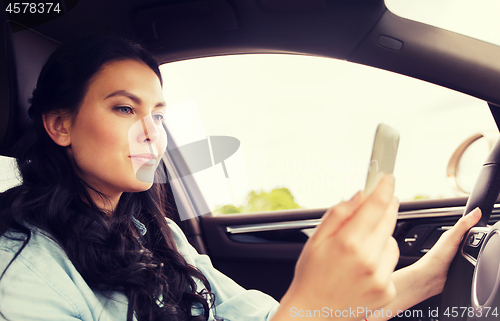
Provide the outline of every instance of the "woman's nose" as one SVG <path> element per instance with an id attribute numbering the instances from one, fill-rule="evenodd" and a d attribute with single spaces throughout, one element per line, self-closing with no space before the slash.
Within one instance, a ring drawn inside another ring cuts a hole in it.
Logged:
<path id="1" fill-rule="evenodd" d="M 159 132 L 157 128 L 155 123 L 150 114 L 150 116 L 143 117 L 140 121 L 142 129 L 140 133 L 138 138 L 139 142 L 146 142 L 153 143 L 157 141 L 159 137 Z"/>

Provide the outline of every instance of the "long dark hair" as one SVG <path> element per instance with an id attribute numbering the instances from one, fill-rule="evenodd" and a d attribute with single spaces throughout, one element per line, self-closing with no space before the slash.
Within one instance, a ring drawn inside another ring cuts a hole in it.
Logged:
<path id="1" fill-rule="evenodd" d="M 6 270 L 28 243 L 31 236 L 30 225 L 46 231 L 65 251 L 75 267 L 90 287 L 96 292 L 119 291 L 125 294 L 129 300 L 127 320 L 132 320 L 134 313 L 138 320 L 184 320 L 201 321 L 207 320 L 214 301 L 209 282 L 199 270 L 187 263 L 177 250 L 165 218 L 176 216 L 176 210 L 168 184 L 155 184 L 147 191 L 135 193 L 123 193 L 113 215 L 106 215 L 96 204 L 88 192 L 93 189 L 77 175 L 64 148 L 54 143 L 44 128 L 42 115 L 58 109 L 75 116 L 92 79 L 105 64 L 116 61 L 131 59 L 145 63 L 161 78 L 157 63 L 141 46 L 111 36 L 84 40 L 58 48 L 49 58 L 42 70 L 32 97 L 29 113 L 34 122 L 32 128 L 18 143 L 15 152 L 17 162 L 23 181 L 21 185 L 0 194 L 0 236 L 13 229 L 26 234 L 23 245 L 8 265 Z M 141 239 L 133 222 L 134 217 L 144 224 L 148 231 Z M 198 290 L 194 279 L 200 280 L 206 289 Z M 192 307 L 203 309 L 200 315 L 192 315 Z M 158 172 L 162 170 L 161 164 L 155 175 L 165 175 Z M 102 197 L 106 197 L 95 190 Z"/>

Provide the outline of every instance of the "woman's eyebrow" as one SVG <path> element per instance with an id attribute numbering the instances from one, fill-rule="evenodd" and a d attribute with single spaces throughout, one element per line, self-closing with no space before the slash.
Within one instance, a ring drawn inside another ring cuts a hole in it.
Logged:
<path id="1" fill-rule="evenodd" d="M 136 103 L 136 104 L 140 105 L 142 104 L 142 100 L 137 96 L 130 92 L 125 90 L 118 90 L 108 95 L 105 99 L 105 100 L 112 97 L 119 96 L 124 96 L 130 99 Z M 161 108 L 166 106 L 166 103 L 162 101 L 156 104 L 155 108 Z"/>
<path id="2" fill-rule="evenodd" d="M 108 95 L 105 99 L 105 100 L 112 97 L 119 96 L 124 96 L 130 99 L 136 103 L 139 104 L 143 103 L 142 102 L 142 100 L 137 96 L 125 90 L 118 90 Z"/>

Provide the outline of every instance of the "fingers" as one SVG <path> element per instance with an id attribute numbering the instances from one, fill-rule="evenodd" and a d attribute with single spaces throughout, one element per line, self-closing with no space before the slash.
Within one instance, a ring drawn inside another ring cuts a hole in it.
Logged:
<path id="1" fill-rule="evenodd" d="M 444 233 L 438 242 L 438 243 L 445 242 L 454 245 L 458 246 L 462 238 L 466 232 L 476 224 L 480 219 L 482 214 L 480 208 L 476 208 L 468 214 L 459 219 L 452 229 L 449 230 Z M 443 239 L 443 241 L 440 240 Z"/>
<path id="2" fill-rule="evenodd" d="M 325 213 L 322 224 L 318 228 L 316 232 L 305 245 L 296 267 L 294 279 L 292 283 L 288 301 L 292 302 L 294 297 L 301 295 L 314 298 L 306 301 L 313 305 L 327 297 L 327 302 L 335 302 L 339 307 L 356 305 L 377 308 L 384 305 L 395 296 L 395 288 L 391 276 L 399 257 L 399 250 L 396 242 L 391 236 L 396 222 L 399 203 L 393 196 L 394 188 L 394 178 L 390 175 L 383 178 L 375 190 L 367 198 L 362 191 L 357 193 L 352 199 L 334 206 Z"/>
<path id="3" fill-rule="evenodd" d="M 462 217 L 451 229 L 442 234 L 438 241 L 424 257 L 415 264 L 425 267 L 421 270 L 425 274 L 430 275 L 427 279 L 432 280 L 431 293 L 433 295 L 440 293 L 444 286 L 446 279 L 449 266 L 456 254 L 461 241 L 465 233 L 478 222 L 481 216 L 481 212 L 479 208 L 477 208 L 467 215 Z"/>
<path id="4" fill-rule="evenodd" d="M 397 218 L 399 206 L 399 200 L 394 196 L 387 208 L 384 216 L 380 220 L 377 225 L 373 227 L 373 234 L 380 237 L 375 237 L 369 240 L 373 249 L 376 251 L 383 249 L 387 240 L 384 236 L 387 237 L 391 237 L 394 231 L 397 222 Z"/>
<path id="5" fill-rule="evenodd" d="M 468 214 L 463 217 L 455 224 L 454 229 L 456 228 L 457 229 L 457 233 L 461 233 L 463 234 L 472 227 L 478 223 L 482 215 L 480 208 L 476 208 L 473 210 Z"/>
<path id="6" fill-rule="evenodd" d="M 386 212 L 393 200 L 394 186 L 394 179 L 393 175 L 385 175 L 382 179 L 374 191 L 369 196 L 352 219 L 347 222 L 345 227 L 341 232 L 352 233 L 356 233 L 361 236 L 365 235 L 369 235 L 374 231 L 374 227 L 380 224 L 386 214 L 397 216 L 397 213 L 391 212 Z"/>
<path id="7" fill-rule="evenodd" d="M 362 192 L 358 192 L 351 200 L 339 204 L 327 211 L 320 226 L 313 237 L 312 242 L 322 242 L 338 233 L 340 238 L 344 240 L 352 240 L 364 247 L 370 248 L 370 253 L 379 258 L 387 240 L 392 235 L 396 222 L 399 203 L 393 196 L 394 188 L 394 177 L 391 175 L 386 175 L 367 199 Z"/>
<path id="8" fill-rule="evenodd" d="M 340 203 L 333 207 L 328 210 L 323 217 L 323 221 L 315 233 L 313 237 L 320 239 L 331 236 L 337 233 L 340 228 L 352 217 L 364 200 L 363 192 L 357 192 L 349 201 Z"/>

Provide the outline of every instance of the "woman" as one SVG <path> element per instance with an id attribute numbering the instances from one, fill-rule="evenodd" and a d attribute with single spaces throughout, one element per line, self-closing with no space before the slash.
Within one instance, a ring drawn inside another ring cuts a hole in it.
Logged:
<path id="1" fill-rule="evenodd" d="M 34 122 L 33 127 L 17 146 L 16 156 L 24 184 L 4 192 L 0 198 L 1 219 L 0 234 L 0 312 L 7 320 L 211 320 L 215 318 L 229 320 L 296 320 L 301 311 L 322 310 L 325 306 L 334 311 L 344 311 L 361 307 L 371 310 L 383 308 L 394 316 L 397 310 L 408 308 L 442 290 L 448 267 L 466 230 L 476 223 L 480 215 L 478 211 L 461 219 L 422 260 L 411 266 L 393 273 L 398 257 L 397 245 L 391 235 L 396 221 L 398 204 L 393 196 L 394 178 L 386 176 L 369 198 L 361 193 L 329 210 L 317 231 L 306 244 L 297 264 L 293 282 L 279 305 L 270 297 L 258 291 L 246 291 L 212 267 L 208 258 L 198 254 L 188 243 L 179 228 L 170 220 L 177 214 L 167 185 L 152 184 L 161 156 L 166 149 L 167 139 L 162 123 L 165 105 L 161 88 L 161 78 L 156 62 L 140 47 L 114 38 L 97 38 L 59 48 L 48 60 L 43 68 L 31 101 L 30 116 Z M 350 314 L 345 319 L 363 319 L 366 315 Z"/>

